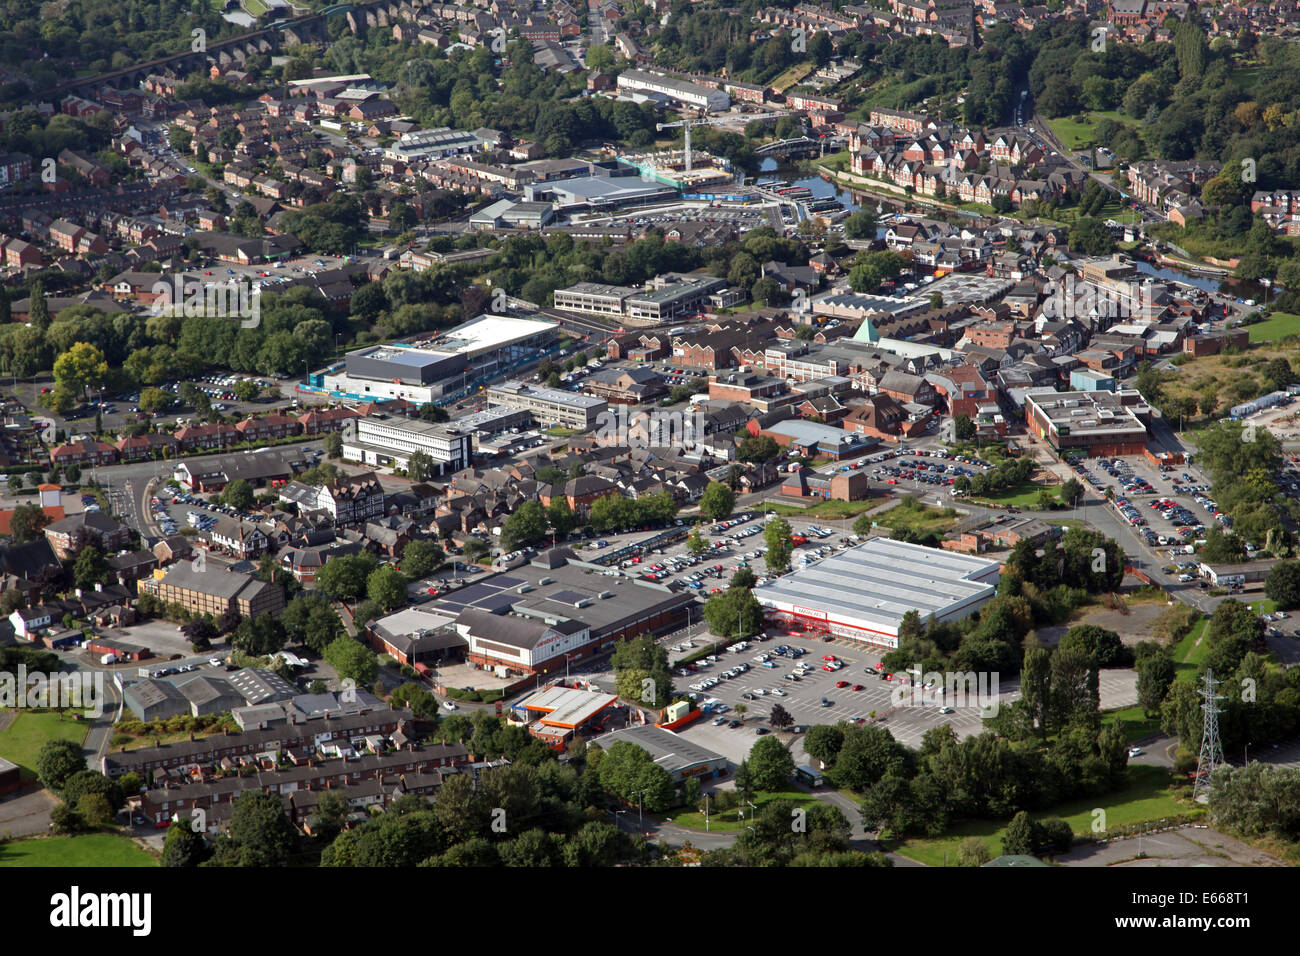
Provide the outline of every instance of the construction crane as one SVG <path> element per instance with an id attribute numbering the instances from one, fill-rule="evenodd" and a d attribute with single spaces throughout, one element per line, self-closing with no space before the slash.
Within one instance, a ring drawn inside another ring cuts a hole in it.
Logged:
<path id="1" fill-rule="evenodd" d="M 710 119 L 701 117 L 688 119 L 676 122 L 657 124 L 656 128 L 659 132 L 666 129 L 680 127 L 684 129 L 684 166 L 686 172 L 691 172 L 692 166 L 691 130 L 694 126 L 718 126 L 727 125 L 736 117 L 722 117 Z M 780 114 L 762 114 L 753 116 L 750 120 L 763 121 L 776 120 Z"/>

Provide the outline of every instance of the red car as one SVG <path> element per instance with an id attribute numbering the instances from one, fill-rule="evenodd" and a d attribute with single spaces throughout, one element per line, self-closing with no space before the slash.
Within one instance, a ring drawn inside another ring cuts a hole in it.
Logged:
<path id="1" fill-rule="evenodd" d="M 842 680 L 835 683 L 836 688 L 844 688 L 849 686 L 849 682 Z"/>
<path id="2" fill-rule="evenodd" d="M 865 689 L 864 685 L 860 684 L 855 684 L 851 687 L 853 691 L 861 691 Z"/>
<path id="3" fill-rule="evenodd" d="M 823 660 L 829 662 L 834 662 L 838 659 L 835 655 L 829 654 L 827 655 L 823 655 Z"/>
<path id="4" fill-rule="evenodd" d="M 829 672 L 833 672 L 838 669 L 829 664 L 823 664 L 822 667 L 823 670 Z"/>

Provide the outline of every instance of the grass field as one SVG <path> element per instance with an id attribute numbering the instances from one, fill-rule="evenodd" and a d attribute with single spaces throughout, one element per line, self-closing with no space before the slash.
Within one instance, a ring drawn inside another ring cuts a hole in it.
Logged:
<path id="1" fill-rule="evenodd" d="M 1226 409 L 1270 390 L 1258 372 L 1271 359 L 1281 357 L 1290 360 L 1297 352 L 1295 343 L 1283 343 L 1279 339 L 1262 341 L 1251 345 L 1248 351 L 1199 357 L 1179 364 L 1177 372 L 1162 375 L 1162 389 L 1169 397 L 1198 399 L 1203 394 L 1214 393 L 1217 404 L 1214 414 L 1187 421 L 1186 428 L 1197 429 L 1225 414 Z M 1267 336 L 1270 321 L 1247 327 L 1254 337 L 1256 329 L 1264 329 Z M 1300 334 L 1300 317 L 1290 317 L 1296 334 Z M 1273 331 L 1284 328 L 1280 321 Z"/>
<path id="2" fill-rule="evenodd" d="M 1025 481 L 1014 486 L 980 496 L 972 496 L 968 499 L 975 503 L 984 503 L 994 507 L 1018 507 L 1038 509 L 1040 492 L 1046 490 L 1056 504 L 1060 503 L 1059 486 L 1043 485 Z"/>
<path id="3" fill-rule="evenodd" d="M 158 859 L 125 836 L 106 833 L 97 833 L 74 836 L 47 837 L 11 842 L 0 845 L 0 867 L 155 867 L 159 865 Z"/>
<path id="4" fill-rule="evenodd" d="M 709 817 L 709 831 L 733 832 L 742 830 L 746 824 L 742 822 L 738 814 L 743 809 L 747 820 L 752 812 L 748 805 L 718 813 L 711 813 Z M 814 805 L 819 801 L 812 795 L 801 791 L 785 791 L 779 792 L 761 793 L 754 802 L 760 811 L 774 800 L 782 799 L 788 800 L 805 809 Z M 674 824 L 705 831 L 705 814 L 692 810 L 682 810 L 669 818 Z"/>
<path id="5" fill-rule="evenodd" d="M 900 504 L 883 513 L 875 522 L 876 526 L 896 530 L 909 528 L 922 535 L 932 532 L 943 532 L 957 522 L 957 515 L 953 509 L 940 509 L 920 504 L 913 499 L 905 499 Z"/>
<path id="6" fill-rule="evenodd" d="M 1105 809 L 1106 828 L 1113 829 L 1136 823 L 1159 820 L 1175 815 L 1195 812 L 1192 808 L 1179 803 L 1168 793 L 1173 778 L 1168 770 L 1147 766 L 1129 767 L 1130 784 L 1123 789 L 1099 796 L 1081 798 L 1048 810 L 1030 814 L 1036 820 L 1058 817 L 1070 824 L 1077 836 L 1092 833 L 1095 808 Z M 1001 840 L 1009 821 L 980 821 L 966 821 L 953 827 L 941 837 L 926 839 L 909 839 L 898 845 L 896 850 L 905 856 L 931 866 L 951 865 L 956 858 L 957 848 L 963 839 L 973 836 L 982 838 L 995 857 L 1002 854 Z"/>
<path id="7" fill-rule="evenodd" d="M 1250 343 L 1265 342 L 1271 342 L 1300 334 L 1300 315 L 1282 312 L 1275 312 L 1265 321 L 1248 326 Z"/>
<path id="8" fill-rule="evenodd" d="M 1176 669 L 1176 680 L 1190 681 L 1195 679 L 1201 663 L 1208 652 L 1208 643 L 1203 639 L 1208 623 L 1208 617 L 1198 621 L 1173 650 Z"/>
<path id="9" fill-rule="evenodd" d="M 1128 708 L 1104 713 L 1102 717 L 1102 726 L 1108 726 L 1114 723 L 1120 723 L 1124 727 L 1126 739 L 1131 743 L 1160 733 L 1160 721 L 1158 717 L 1148 719 L 1140 705 Z"/>
<path id="10" fill-rule="evenodd" d="M 782 92 L 786 89 L 797 84 L 816 69 L 816 64 L 800 63 L 793 66 L 772 81 L 770 85 L 774 90 Z"/>
<path id="11" fill-rule="evenodd" d="M 243 6 L 249 14 L 255 17 L 259 17 L 266 13 L 269 8 L 260 0 L 244 0 Z"/>
<path id="12" fill-rule="evenodd" d="M 771 512 L 782 516 L 796 518 L 821 518 L 831 520 L 840 520 L 854 517 L 879 505 L 887 499 L 883 497 L 874 497 L 866 499 L 848 502 L 840 501 L 824 501 L 806 508 L 794 506 L 774 505 L 770 506 Z"/>
<path id="13" fill-rule="evenodd" d="M 1102 119 L 1110 119 L 1125 125 L 1138 126 L 1138 121 L 1133 118 L 1122 115 L 1113 111 L 1083 113 L 1087 117 L 1084 122 L 1076 122 L 1073 117 L 1064 117 L 1048 120 L 1048 124 L 1066 149 L 1073 151 L 1083 149 L 1094 145 L 1094 128 Z"/>
<path id="14" fill-rule="evenodd" d="M 0 732 L 0 756 L 19 765 L 24 779 L 36 779 L 36 760 L 41 748 L 46 741 L 54 739 L 66 739 L 82 744 L 89 729 L 88 722 L 75 720 L 70 712 L 62 716 L 58 712 L 41 709 L 21 709 L 13 722 L 5 731 Z"/>

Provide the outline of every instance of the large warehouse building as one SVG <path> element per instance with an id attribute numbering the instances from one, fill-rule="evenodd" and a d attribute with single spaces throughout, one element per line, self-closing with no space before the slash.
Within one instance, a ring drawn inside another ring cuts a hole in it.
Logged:
<path id="1" fill-rule="evenodd" d="M 554 342 L 557 326 L 554 322 L 497 315 L 483 315 L 451 330 L 408 342 L 369 346 L 350 352 L 343 367 L 335 367 L 321 376 L 312 376 L 312 382 L 340 397 L 370 400 L 402 399 L 423 405 L 463 391 L 483 377 L 496 375 L 534 357 Z"/>
<path id="2" fill-rule="evenodd" d="M 999 562 L 884 538 L 874 538 L 863 544 L 754 588 L 753 593 L 763 607 L 768 621 L 795 631 L 835 635 L 889 648 L 898 647 L 898 631 L 904 615 L 911 610 L 918 611 L 923 621 L 932 615 L 939 621 L 959 619 L 973 613 L 995 595 L 1000 575 Z"/>

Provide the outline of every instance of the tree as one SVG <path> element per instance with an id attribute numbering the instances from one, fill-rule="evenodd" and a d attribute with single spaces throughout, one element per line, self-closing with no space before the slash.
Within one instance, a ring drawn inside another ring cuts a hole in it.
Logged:
<path id="1" fill-rule="evenodd" d="M 784 707 L 779 703 L 774 705 L 769 718 L 769 722 L 774 729 L 783 730 L 788 728 L 793 725 L 794 719 Z"/>
<path id="2" fill-rule="evenodd" d="M 373 554 L 362 553 L 328 560 L 316 575 L 316 589 L 338 600 L 352 602 L 357 600 L 365 594 L 370 573 L 376 569 L 378 563 Z"/>
<path id="3" fill-rule="evenodd" d="M 408 459 L 407 475 L 412 481 L 419 482 L 427 481 L 437 473 L 437 467 L 431 456 L 422 451 L 414 451 Z"/>
<path id="4" fill-rule="evenodd" d="M 1289 610 L 1300 607 L 1300 561 L 1283 561 L 1274 566 L 1266 578 L 1265 589 L 1266 596 L 1276 602 L 1280 609 Z"/>
<path id="5" fill-rule="evenodd" d="M 737 588 L 744 589 L 751 589 L 757 585 L 757 578 L 753 570 L 746 565 L 742 565 L 737 568 L 729 582 L 728 587 L 733 589 Z"/>
<path id="6" fill-rule="evenodd" d="M 73 774 L 65 781 L 62 793 L 64 801 L 71 806 L 75 806 L 86 815 L 81 809 L 80 804 L 83 798 L 92 794 L 101 796 L 107 805 L 110 813 L 114 813 L 125 805 L 125 796 L 122 786 L 116 781 L 97 771 L 85 770 Z"/>
<path id="7" fill-rule="evenodd" d="M 86 793 L 76 803 L 77 812 L 89 827 L 100 827 L 105 826 L 112 822 L 113 812 L 105 796 L 98 793 Z"/>
<path id="8" fill-rule="evenodd" d="M 786 788 L 794 769 L 794 760 L 787 748 L 771 735 L 759 739 L 751 749 L 749 757 L 749 766 L 755 788 L 762 791 L 778 791 Z"/>
<path id="9" fill-rule="evenodd" d="M 367 686 L 373 683 L 378 673 L 378 662 L 374 653 L 353 638 L 343 635 L 334 640 L 325 649 L 324 658 L 335 670 L 341 678 L 351 679 L 359 686 Z"/>
<path id="10" fill-rule="evenodd" d="M 289 601 L 281 615 L 280 620 L 288 640 L 302 645 L 321 656 L 330 643 L 343 633 L 342 624 L 334 608 L 323 596 L 316 594 L 299 594 Z M 358 605 L 356 621 L 360 626 L 367 622 L 360 616 L 362 608 Z"/>
<path id="11" fill-rule="evenodd" d="M 958 847 L 957 854 L 957 865 L 965 867 L 976 867 L 984 865 L 992 858 L 992 854 L 984 840 L 978 837 L 969 837 L 962 840 Z"/>
<path id="12" fill-rule="evenodd" d="M 504 550 L 511 551 L 536 544 L 548 537 L 548 522 L 546 510 L 539 501 L 531 500 L 523 503 L 508 517 L 502 530 L 501 545 Z"/>
<path id="13" fill-rule="evenodd" d="M 687 548 L 693 555 L 697 555 L 703 552 L 709 548 L 709 542 L 700 534 L 700 527 L 697 525 L 692 528 L 687 539 Z"/>
<path id="14" fill-rule="evenodd" d="M 38 779 L 43 787 L 55 791 L 61 791 L 68 779 L 75 774 L 86 770 L 86 762 L 80 744 L 67 740 L 56 739 L 46 741 L 42 746 L 36 759 L 36 768 Z"/>
<path id="15" fill-rule="evenodd" d="M 601 787 L 620 799 L 653 812 L 663 812 L 672 805 L 675 790 L 671 774 L 656 763 L 648 752 L 635 744 L 625 741 L 620 741 L 613 744 L 602 756 L 597 771 Z"/>
<path id="16" fill-rule="evenodd" d="M 224 864 L 245 867 L 282 867 L 288 864 L 297 846 L 298 837 L 284 810 L 283 802 L 279 794 L 247 791 L 234 800 L 229 832 L 229 844 L 222 855 Z"/>
<path id="17" fill-rule="evenodd" d="M 182 816 L 169 827 L 164 843 L 162 858 L 162 866 L 175 868 L 196 867 L 206 861 L 211 855 L 202 834 L 195 831 L 191 819 Z"/>
<path id="18" fill-rule="evenodd" d="M 764 623 L 762 607 L 749 589 L 734 587 L 709 597 L 704 606 L 704 615 L 712 633 L 726 639 L 749 637 L 761 632 Z"/>
<path id="19" fill-rule="evenodd" d="M 1069 506 L 1075 506 L 1082 500 L 1084 492 L 1082 484 L 1076 478 L 1069 478 L 1062 485 L 1059 494 L 1060 500 Z"/>
<path id="20" fill-rule="evenodd" d="M 102 351 L 94 345 L 84 342 L 77 342 L 54 361 L 53 372 L 56 383 L 70 387 L 76 395 L 84 398 L 87 394 L 88 389 L 102 389 L 110 373 L 109 365 Z"/>
<path id="21" fill-rule="evenodd" d="M 780 448 L 770 436 L 762 435 L 750 435 L 743 439 L 737 449 L 737 456 L 741 461 L 750 462 L 758 462 L 769 461 L 778 456 L 780 452 Z"/>
<path id="22" fill-rule="evenodd" d="M 445 561 L 445 553 L 442 548 L 436 541 L 424 539 L 409 542 L 401 554 L 401 568 L 408 580 L 414 581 L 428 576 L 438 569 Z"/>
<path id="23" fill-rule="evenodd" d="M 966 414 L 959 414 L 954 417 L 954 423 L 953 434 L 957 441 L 965 442 L 973 439 L 976 434 L 976 428 L 974 423 Z"/>
<path id="24" fill-rule="evenodd" d="M 331 841 L 345 826 L 352 808 L 347 799 L 338 790 L 327 790 L 322 793 L 310 820 L 312 834 L 324 841 Z"/>
<path id="25" fill-rule="evenodd" d="M 1164 652 L 1148 655 L 1137 662 L 1137 691 L 1139 704 L 1147 716 L 1160 714 L 1163 703 L 1175 678 L 1176 670 L 1174 663 Z"/>
<path id="26" fill-rule="evenodd" d="M 73 577 L 76 587 L 91 591 L 96 583 L 106 583 L 109 573 L 109 565 L 102 551 L 94 545 L 90 544 L 82 548 L 74 563 L 73 570 Z"/>
<path id="27" fill-rule="evenodd" d="M 330 459 L 338 459 L 342 457 L 342 453 L 343 441 L 341 432 L 330 432 L 323 437 L 322 442 L 322 447 L 324 451 Z"/>
<path id="28" fill-rule="evenodd" d="M 701 497 L 699 505 L 701 514 L 714 521 L 720 521 L 729 517 L 735 506 L 735 495 L 731 488 L 721 482 L 710 482 L 707 486 Z"/>
<path id="29" fill-rule="evenodd" d="M 17 505 L 10 519 L 10 531 L 14 544 L 24 543 L 35 540 L 45 526 L 50 520 L 41 507 L 29 502 Z"/>
<path id="30" fill-rule="evenodd" d="M 789 559 L 792 548 L 791 536 L 792 532 L 789 522 L 781 517 L 775 517 L 768 521 L 763 531 L 764 541 L 768 550 L 765 556 L 767 567 L 771 570 L 784 570 L 789 567 Z"/>
<path id="31" fill-rule="evenodd" d="M 844 741 L 844 725 L 813 725 L 804 737 L 804 748 L 808 755 L 827 767 L 833 766 Z"/>
<path id="32" fill-rule="evenodd" d="M 1027 812 L 1022 810 L 1015 815 L 1010 822 L 1002 839 L 1003 855 L 1033 855 L 1036 848 L 1036 837 L 1034 825 Z"/>
<path id="33" fill-rule="evenodd" d="M 858 239 L 875 240 L 877 231 L 877 221 L 874 213 L 866 209 L 862 209 L 852 214 L 845 220 L 844 229 L 846 237 L 852 239 Z"/>
<path id="34" fill-rule="evenodd" d="M 263 614 L 241 620 L 230 639 L 231 646 L 251 656 L 264 656 L 277 653 L 283 648 L 286 638 L 285 627 L 278 617 L 268 614 Z"/>
<path id="35" fill-rule="evenodd" d="M 251 485 L 246 479 L 236 479 L 228 484 L 222 494 L 222 500 L 230 507 L 240 511 L 250 511 L 255 503 L 255 496 Z"/>

